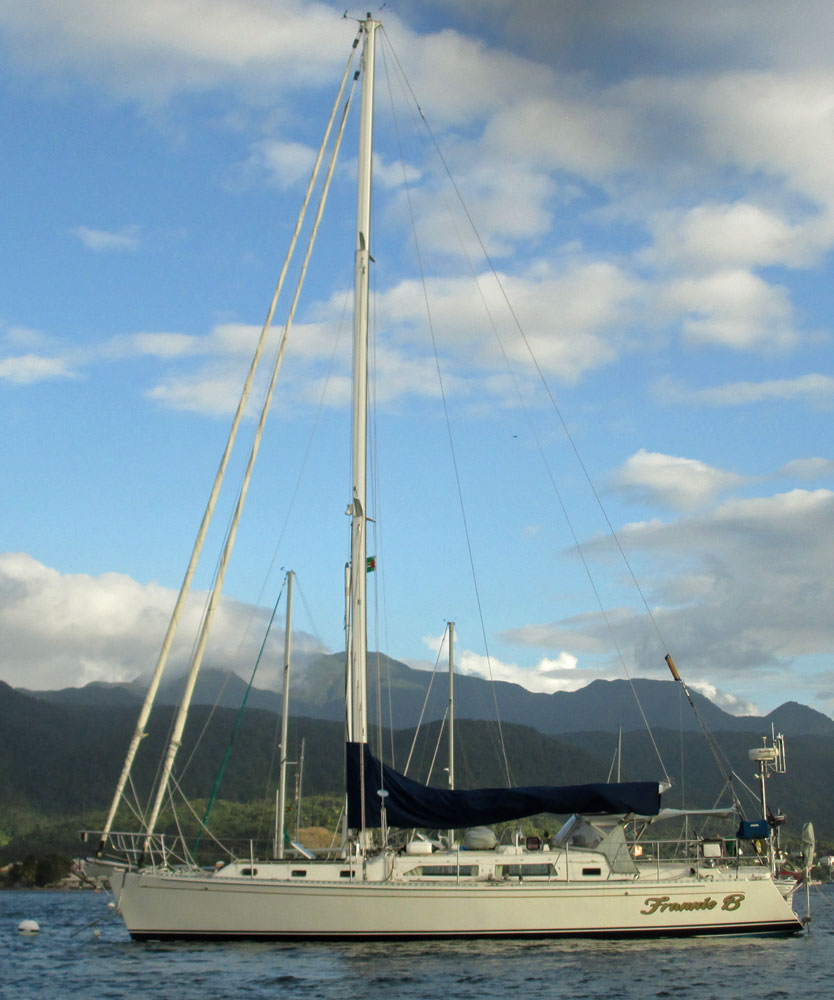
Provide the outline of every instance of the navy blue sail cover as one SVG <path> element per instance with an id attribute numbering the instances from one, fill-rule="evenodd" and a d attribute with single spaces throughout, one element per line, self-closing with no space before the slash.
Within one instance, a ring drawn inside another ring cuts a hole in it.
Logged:
<path id="1" fill-rule="evenodd" d="M 367 744 L 348 742 L 346 758 L 348 809 L 348 825 L 354 829 L 380 827 L 383 801 L 388 826 L 408 828 L 449 829 L 501 822 L 542 813 L 568 814 L 572 813 L 656 815 L 661 807 L 658 782 L 603 783 L 568 786 L 546 786 L 460 790 L 452 790 L 426 786 L 400 774 L 373 757 Z M 364 788 L 364 824 L 362 814 L 363 784 Z"/>

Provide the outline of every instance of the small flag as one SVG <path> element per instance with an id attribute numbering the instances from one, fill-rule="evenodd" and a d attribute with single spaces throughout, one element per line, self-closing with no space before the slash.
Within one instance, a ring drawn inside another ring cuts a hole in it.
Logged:
<path id="1" fill-rule="evenodd" d="M 369 556 L 366 561 L 367 565 L 367 572 L 369 573 L 375 571 L 376 567 L 376 560 L 375 556 Z"/>

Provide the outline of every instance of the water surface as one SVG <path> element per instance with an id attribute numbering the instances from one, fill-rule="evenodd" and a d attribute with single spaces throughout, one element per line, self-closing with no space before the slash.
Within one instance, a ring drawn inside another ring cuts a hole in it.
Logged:
<path id="1" fill-rule="evenodd" d="M 51 1000 L 82 997 L 88 1000 L 214 1000 L 220 998 L 272 1000 L 364 998 L 445 1000 L 453 998 L 564 998 L 568 1000 L 729 1000 L 754 997 L 759 1000 L 830 998 L 833 994 L 834 885 L 812 890 L 812 933 L 788 939 L 726 938 L 636 941 L 434 942 L 404 943 L 133 943 L 103 892 L 0 892 L 0 998 L 12 1000 Z M 38 920 L 41 930 L 35 937 L 20 936 L 16 927 L 25 918 Z"/>

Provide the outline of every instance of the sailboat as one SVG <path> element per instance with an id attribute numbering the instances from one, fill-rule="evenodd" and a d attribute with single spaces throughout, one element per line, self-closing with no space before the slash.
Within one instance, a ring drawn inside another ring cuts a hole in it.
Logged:
<path id="1" fill-rule="evenodd" d="M 741 823 L 739 840 L 691 839 L 682 844 L 650 837 L 655 823 L 682 813 L 661 807 L 662 782 L 653 781 L 475 790 L 424 786 L 381 762 L 369 746 L 367 696 L 366 497 L 369 246 L 375 37 L 380 23 L 369 15 L 360 22 L 361 104 L 355 268 L 351 533 L 346 625 L 346 815 L 341 850 L 322 857 L 298 845 L 285 850 L 284 837 L 277 835 L 273 857 L 239 856 L 206 871 L 156 830 L 205 639 L 201 637 L 162 771 L 156 803 L 137 834 L 116 833 L 111 825 L 143 731 L 171 639 L 167 637 L 105 828 L 99 834 L 97 858 L 108 861 L 117 909 L 133 939 L 396 939 L 469 937 L 670 936 L 713 934 L 792 934 L 803 928 L 791 904 L 796 882 L 778 879 L 767 820 Z M 526 837 L 516 828 L 499 842 L 491 826 L 543 813 L 570 817 L 553 838 Z M 785 763 L 782 739 L 756 750 L 764 799 L 765 777 Z"/>

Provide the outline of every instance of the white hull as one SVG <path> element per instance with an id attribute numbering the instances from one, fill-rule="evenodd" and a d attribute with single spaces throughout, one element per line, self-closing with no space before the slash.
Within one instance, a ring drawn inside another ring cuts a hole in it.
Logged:
<path id="1" fill-rule="evenodd" d="M 726 933 L 795 933 L 802 925 L 773 880 L 764 871 L 751 878 L 716 875 L 710 878 L 633 878 L 580 883 L 567 881 L 485 881 L 469 882 L 323 881 L 221 876 L 196 872 L 114 872 L 112 882 L 119 910 L 133 938 L 356 939 L 454 937 L 624 936 L 667 936 Z"/>

